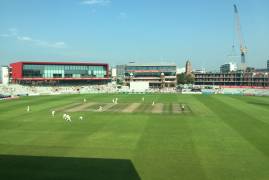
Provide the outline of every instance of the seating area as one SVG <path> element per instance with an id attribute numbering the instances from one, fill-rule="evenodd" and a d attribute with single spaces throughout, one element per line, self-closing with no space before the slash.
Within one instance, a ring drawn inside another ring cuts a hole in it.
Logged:
<path id="1" fill-rule="evenodd" d="M 110 83 L 106 85 L 88 85 L 78 86 L 80 85 L 72 86 L 30 86 L 13 84 L 7 85 L 0 85 L 0 94 L 4 95 L 19 96 L 47 95 L 70 94 L 78 94 L 101 93 L 138 93 L 138 92 L 134 92 L 130 90 L 128 86 L 122 86 L 119 89 L 116 84 Z M 192 92 L 191 89 L 185 89 L 180 93 L 185 94 L 227 94 L 236 95 L 259 96 L 269 96 L 269 89 L 263 88 L 234 88 L 228 87 L 230 88 L 214 88 L 210 89 L 206 88 L 201 88 L 202 92 Z M 163 89 L 150 89 L 145 92 L 139 92 L 141 93 L 176 93 L 178 92 L 176 88 L 167 88 Z"/>
<path id="2" fill-rule="evenodd" d="M 117 90 L 116 86 L 110 85 L 100 85 L 80 86 L 29 86 L 19 85 L 13 84 L 15 85 L 0 85 L 0 92 L 1 94 L 25 96 L 30 95 L 28 96 L 37 95 L 47 95 L 68 94 L 76 94 L 95 93 L 110 93 L 117 92 Z"/>
<path id="3" fill-rule="evenodd" d="M 269 89 L 263 88 L 234 88 L 228 87 L 230 88 L 226 88 L 208 89 L 202 89 L 202 93 L 205 94 L 224 94 L 237 95 L 254 96 L 269 96 Z"/>

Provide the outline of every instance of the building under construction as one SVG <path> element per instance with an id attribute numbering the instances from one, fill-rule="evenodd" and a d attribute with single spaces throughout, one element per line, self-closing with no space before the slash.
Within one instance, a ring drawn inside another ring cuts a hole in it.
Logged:
<path id="1" fill-rule="evenodd" d="M 241 65 L 240 69 L 239 71 L 235 70 L 237 69 L 234 64 L 226 64 L 221 66 L 220 71 L 222 72 L 218 72 L 200 73 L 198 72 L 194 73 L 195 81 L 195 85 L 208 85 L 231 86 L 247 86 L 252 87 L 250 86 L 268 87 L 269 85 L 269 74 L 268 69 L 263 71 L 255 70 L 247 70 L 245 55 L 246 55 L 247 51 L 242 33 L 241 28 L 239 13 L 238 9 L 236 5 L 234 5 L 235 25 L 235 29 L 237 36 L 238 41 L 240 45 Z M 235 47 L 234 43 L 232 47 Z"/>
<path id="2" fill-rule="evenodd" d="M 194 74 L 195 78 L 195 85 L 209 85 L 230 86 L 253 86 L 268 87 L 269 85 L 269 73 L 265 72 L 250 72 L 236 71 L 238 72 L 219 73 L 221 72 L 213 73 L 215 72 L 205 73 L 196 73 Z"/>

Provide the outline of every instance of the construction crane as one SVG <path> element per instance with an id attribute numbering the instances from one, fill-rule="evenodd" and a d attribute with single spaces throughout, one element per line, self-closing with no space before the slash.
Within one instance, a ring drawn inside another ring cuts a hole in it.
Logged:
<path id="1" fill-rule="evenodd" d="M 240 48 L 241 60 L 241 65 L 244 70 L 246 67 L 246 60 L 245 56 L 248 50 L 245 45 L 245 44 L 241 30 L 240 18 L 237 6 L 234 4 L 235 21 L 235 25 L 237 37 L 240 44 Z"/>

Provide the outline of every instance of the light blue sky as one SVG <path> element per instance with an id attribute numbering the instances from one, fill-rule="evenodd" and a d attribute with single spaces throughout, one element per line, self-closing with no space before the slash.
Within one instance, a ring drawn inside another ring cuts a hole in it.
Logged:
<path id="1" fill-rule="evenodd" d="M 263 69 L 269 56 L 269 0 L 264 0 L 146 0 L 0 0 L 0 64 L 7 64 L 16 60 L 53 61 L 97 61 L 106 62 L 112 65 L 126 63 L 132 60 L 140 63 L 165 62 L 176 63 L 180 66 L 184 66 L 186 59 L 191 59 L 194 68 L 204 67 L 211 70 L 218 69 L 220 65 L 229 61 L 227 55 L 231 54 L 234 35 L 234 27 L 233 4 L 238 4 L 244 38 L 249 51 L 247 55 L 247 64 Z M 239 55 L 239 46 L 236 42 L 236 51 Z M 240 62 L 240 58 L 238 57 L 236 62 Z"/>

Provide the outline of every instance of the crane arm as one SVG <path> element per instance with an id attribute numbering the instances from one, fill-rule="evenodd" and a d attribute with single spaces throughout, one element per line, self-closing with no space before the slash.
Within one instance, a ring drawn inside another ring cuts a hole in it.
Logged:
<path id="1" fill-rule="evenodd" d="M 237 6 L 234 3 L 234 9 L 236 24 L 236 31 L 237 35 L 240 45 L 240 49 L 241 53 L 244 53 L 244 55 L 247 51 L 247 47 L 246 49 L 245 44 L 241 30 L 240 17 L 239 15 Z"/>

